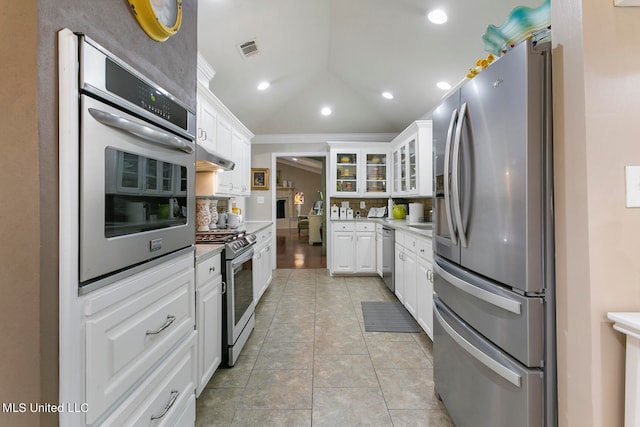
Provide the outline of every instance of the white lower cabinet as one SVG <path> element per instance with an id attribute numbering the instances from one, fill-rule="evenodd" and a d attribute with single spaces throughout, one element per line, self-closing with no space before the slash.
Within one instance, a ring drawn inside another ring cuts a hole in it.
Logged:
<path id="1" fill-rule="evenodd" d="M 418 258 L 418 270 L 417 274 L 418 278 L 417 285 L 417 320 L 419 324 L 431 339 L 433 340 L 433 310 L 432 306 L 433 302 L 433 293 L 432 274 L 433 268 L 431 263 L 421 258 Z"/>
<path id="2" fill-rule="evenodd" d="M 376 274 L 376 246 L 375 223 L 363 221 L 333 221 L 331 227 L 331 257 L 330 270 L 331 274 L 350 274 L 355 273 L 372 274 Z"/>
<path id="3" fill-rule="evenodd" d="M 199 396 L 221 363 L 222 349 L 222 290 L 221 255 L 217 254 L 213 257 L 197 264 L 196 269 L 196 328 L 198 332 L 198 349 L 197 356 L 198 363 L 196 397 Z"/>
<path id="4" fill-rule="evenodd" d="M 433 339 L 433 262 L 432 245 L 430 239 L 419 237 L 411 233 L 396 231 L 395 236 L 396 240 L 395 249 L 395 293 L 397 297 L 431 339 Z"/>
<path id="5" fill-rule="evenodd" d="M 252 277 L 254 297 L 254 304 L 257 305 L 260 299 L 270 284 L 273 276 L 272 261 L 272 251 L 273 243 L 272 238 L 273 234 L 271 226 L 270 228 L 256 232 L 256 240 L 257 244 L 254 248 L 254 255 L 252 259 L 253 269 Z"/>
<path id="6" fill-rule="evenodd" d="M 352 222 L 332 222 L 331 247 L 331 273 L 353 273 L 355 270 L 355 243 L 354 238 L 355 224 Z"/>
<path id="7" fill-rule="evenodd" d="M 377 224 L 376 227 L 376 272 L 379 277 L 383 278 L 383 274 L 384 268 L 383 270 L 385 260 L 383 254 L 384 256 L 383 247 L 384 237 L 382 234 L 382 229 L 381 225 Z"/>
<path id="8" fill-rule="evenodd" d="M 404 298 L 405 276 L 405 272 L 403 256 L 404 246 L 398 242 L 399 233 L 396 231 L 395 256 L 395 269 L 394 274 L 395 294 L 399 301 L 404 304 Z"/>
<path id="9" fill-rule="evenodd" d="M 417 320 L 419 324 L 433 341 L 433 261 L 432 244 L 430 240 L 418 238 L 417 243 L 417 281 Z"/>
<path id="10" fill-rule="evenodd" d="M 182 427 L 193 426 L 195 422 L 195 405 L 193 367 L 195 359 L 195 333 L 193 333 L 188 340 L 169 356 L 141 386 L 118 407 L 105 421 L 103 425 L 114 426 L 178 426 Z"/>
<path id="11" fill-rule="evenodd" d="M 395 291 L 398 298 L 405 306 L 412 316 L 416 317 L 417 296 L 416 275 L 416 269 L 417 263 L 415 249 L 415 244 L 416 238 L 410 234 L 396 231 L 396 259 L 395 270 L 396 276 L 395 285 Z M 397 284 L 400 280 L 400 285 Z"/>
<path id="12" fill-rule="evenodd" d="M 363 273 L 376 273 L 376 252 L 375 229 L 375 224 L 356 222 L 355 247 L 356 272 Z"/>
<path id="13" fill-rule="evenodd" d="M 88 410 L 85 415 L 86 425 L 101 424 L 108 420 L 107 425 L 172 425 L 178 413 L 183 414 L 190 397 L 195 397 L 196 369 L 195 341 L 195 278 L 192 252 L 91 293 L 83 299 L 85 362 L 85 400 Z M 159 415 L 164 412 L 161 421 L 152 421 L 149 414 Z M 195 417 L 195 406 L 193 412 L 186 418 Z"/>

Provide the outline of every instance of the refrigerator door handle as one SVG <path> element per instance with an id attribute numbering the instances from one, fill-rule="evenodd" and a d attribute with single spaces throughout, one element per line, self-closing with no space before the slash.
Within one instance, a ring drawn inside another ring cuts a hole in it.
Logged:
<path id="1" fill-rule="evenodd" d="M 445 147 L 444 172 L 444 184 L 445 206 L 446 217 L 451 236 L 451 241 L 453 245 L 457 245 L 456 230 L 453 222 L 451 208 L 451 204 L 450 185 L 449 178 L 451 158 L 450 154 L 451 150 L 451 143 L 453 139 L 453 133 L 455 124 L 458 117 L 458 110 L 454 109 L 452 113 L 448 129 Z"/>
<path id="2" fill-rule="evenodd" d="M 519 388 L 521 387 L 521 376 L 507 367 L 501 364 L 477 348 L 454 330 L 444 319 L 436 307 L 434 313 L 445 332 L 463 349 L 473 357 L 498 375 L 511 383 L 515 386 Z"/>
<path id="3" fill-rule="evenodd" d="M 455 276 L 444 269 L 435 261 L 433 266 L 436 273 L 442 277 L 448 282 L 460 290 L 473 296 L 485 302 L 515 314 L 521 314 L 521 303 L 505 297 L 498 295 L 477 287 Z"/>
<path id="4" fill-rule="evenodd" d="M 467 113 L 467 103 L 464 103 L 461 108 L 455 132 L 453 149 L 452 172 L 452 190 L 454 202 L 454 212 L 457 225 L 458 235 L 462 246 L 464 247 L 468 246 L 462 219 L 460 201 L 459 172 L 460 146 L 462 129 Z"/>

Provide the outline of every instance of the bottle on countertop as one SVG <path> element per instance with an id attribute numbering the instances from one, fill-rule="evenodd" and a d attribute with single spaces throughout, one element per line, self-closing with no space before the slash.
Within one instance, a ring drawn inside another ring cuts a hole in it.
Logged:
<path id="1" fill-rule="evenodd" d="M 390 197 L 388 200 L 387 212 L 387 216 L 388 218 L 392 218 L 392 212 L 394 204 L 393 199 Z"/>

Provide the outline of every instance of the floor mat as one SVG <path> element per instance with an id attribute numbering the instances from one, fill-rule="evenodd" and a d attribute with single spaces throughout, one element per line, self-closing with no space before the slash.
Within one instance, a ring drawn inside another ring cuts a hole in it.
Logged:
<path id="1" fill-rule="evenodd" d="M 411 315 L 400 302 L 373 302 L 361 301 L 364 319 L 365 331 L 370 332 L 391 332 L 412 333 L 421 331 L 419 327 Z"/>

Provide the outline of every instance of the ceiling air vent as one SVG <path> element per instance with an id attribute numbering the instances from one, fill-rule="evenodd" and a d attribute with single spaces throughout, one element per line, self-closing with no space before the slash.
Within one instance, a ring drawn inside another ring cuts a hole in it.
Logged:
<path id="1" fill-rule="evenodd" d="M 255 39 L 243 43 L 237 46 L 240 51 L 241 55 L 245 58 L 256 54 L 259 53 L 258 47 L 256 43 Z"/>

